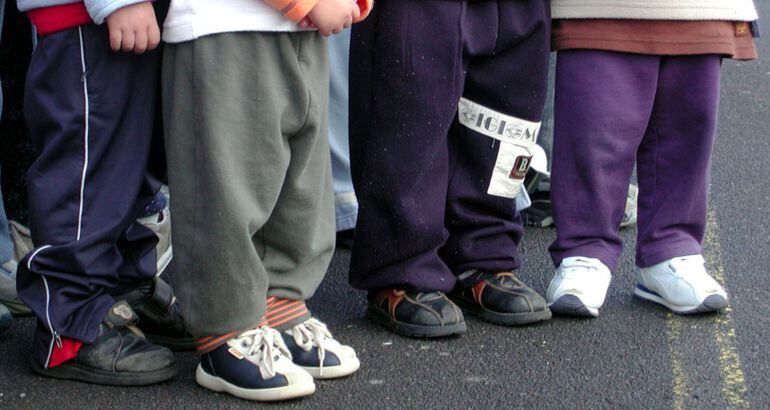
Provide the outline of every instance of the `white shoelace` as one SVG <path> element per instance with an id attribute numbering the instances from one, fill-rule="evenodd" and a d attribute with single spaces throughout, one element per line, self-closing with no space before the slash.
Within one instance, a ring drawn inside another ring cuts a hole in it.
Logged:
<path id="1" fill-rule="evenodd" d="M 282 356 L 291 357 L 291 354 L 284 342 L 279 332 L 269 327 L 264 326 L 260 328 L 247 331 L 237 336 L 236 340 L 243 349 L 243 353 L 248 357 L 253 358 L 263 363 L 267 372 L 267 376 L 271 378 L 275 376 L 274 363 Z"/>
<path id="2" fill-rule="evenodd" d="M 305 351 L 309 351 L 314 347 L 318 347 L 319 367 L 319 374 L 323 376 L 323 367 L 326 351 L 324 345 L 325 340 L 333 338 L 326 325 L 315 318 L 311 318 L 293 328 L 292 335 L 295 342 L 299 347 Z"/>

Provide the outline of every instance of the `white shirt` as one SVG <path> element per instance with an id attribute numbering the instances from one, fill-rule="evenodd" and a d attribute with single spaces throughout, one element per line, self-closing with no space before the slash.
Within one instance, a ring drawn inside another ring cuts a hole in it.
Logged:
<path id="1" fill-rule="evenodd" d="M 244 31 L 281 32 L 304 30 L 295 23 L 283 16 L 280 12 L 261 0 L 172 0 L 168 15 L 164 23 L 163 34 L 163 41 L 170 43 L 174 43 L 193 40 L 203 36 L 219 33 Z"/>

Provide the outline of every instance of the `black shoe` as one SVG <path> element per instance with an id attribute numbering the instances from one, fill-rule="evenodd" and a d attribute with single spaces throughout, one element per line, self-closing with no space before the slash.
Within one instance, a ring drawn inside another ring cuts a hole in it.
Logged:
<path id="1" fill-rule="evenodd" d="M 188 333 L 182 316 L 171 286 L 159 277 L 155 277 L 152 281 L 148 281 L 127 294 L 114 296 L 116 300 L 126 300 L 139 317 L 138 326 L 150 341 L 156 344 L 167 347 L 175 351 L 196 350 L 195 339 Z"/>
<path id="2" fill-rule="evenodd" d="M 522 221 L 525 226 L 545 228 L 554 225 L 550 195 L 550 191 L 537 191 L 531 194 L 530 193 L 531 206 L 521 211 L 520 214 Z"/>
<path id="3" fill-rule="evenodd" d="M 522 325 L 550 319 L 551 313 L 547 306 L 546 300 L 538 293 L 524 284 L 512 272 L 489 273 L 475 270 L 466 273 L 462 283 L 450 294 L 450 298 L 464 310 L 482 319 L 496 324 L 509 325 Z"/>
<path id="4" fill-rule="evenodd" d="M 336 234 L 336 247 L 339 249 L 345 249 L 349 250 L 353 248 L 354 238 L 355 229 L 347 229 L 349 230 L 338 231 Z"/>
<path id="5" fill-rule="evenodd" d="M 467 329 L 462 312 L 443 292 L 410 292 L 394 289 L 384 289 L 376 292 L 370 292 L 370 298 L 366 314 L 369 319 L 387 328 L 397 334 L 410 337 L 441 337 L 464 333 Z"/>
<path id="6" fill-rule="evenodd" d="M 93 344 L 83 344 L 78 351 L 76 357 L 57 366 L 48 368 L 33 357 L 31 361 L 32 369 L 38 374 L 54 378 L 76 380 L 96 384 L 122 386 L 135 386 L 159 383 L 174 377 L 178 372 L 174 355 L 171 351 L 163 347 L 154 345 L 146 340 L 142 334 L 134 325 L 138 318 L 126 302 L 117 302 L 109 311 L 99 329 L 97 337 Z M 45 328 L 39 326 L 37 331 L 46 335 L 41 338 L 50 340 L 51 336 Z"/>

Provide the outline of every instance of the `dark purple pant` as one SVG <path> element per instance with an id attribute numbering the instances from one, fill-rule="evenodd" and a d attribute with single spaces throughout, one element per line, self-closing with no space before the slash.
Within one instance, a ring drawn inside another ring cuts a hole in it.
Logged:
<path id="1" fill-rule="evenodd" d="M 623 245 L 617 231 L 623 216 L 627 190 L 633 168 L 636 162 L 639 188 L 636 264 L 641 267 L 648 267 L 674 257 L 700 253 L 705 229 L 710 160 L 716 129 L 721 58 L 715 55 L 685 56 L 654 56 L 588 50 L 559 52 L 557 60 L 554 140 L 551 193 L 554 217 L 557 223 L 557 238 L 550 249 L 554 263 L 558 265 L 564 257 L 581 256 L 599 258 L 611 269 L 615 267 Z"/>
<path id="2" fill-rule="evenodd" d="M 499 113 L 539 123 L 545 98 L 550 25 L 549 1 L 503 1 L 381 0 L 368 19 L 352 29 L 350 69 L 350 145 L 353 182 L 360 206 L 350 270 L 350 282 L 356 288 L 374 290 L 389 287 L 403 287 L 424 291 L 450 291 L 456 284 L 456 275 L 470 269 L 506 271 L 520 266 L 517 244 L 523 232 L 513 199 L 486 194 L 501 142 L 458 124 L 458 101 L 463 97 Z"/>
<path id="3" fill-rule="evenodd" d="M 18 287 L 21 299 L 30 306 L 49 332 L 85 342 L 93 342 L 101 321 L 113 302 L 110 292 L 152 277 L 155 273 L 157 239 L 149 229 L 135 222 L 135 218 L 152 198 L 158 187 L 151 184 L 155 180 L 146 174 L 151 145 L 160 54 L 156 50 L 142 55 L 110 51 L 107 28 L 92 25 L 68 30 L 42 37 L 32 59 L 27 75 L 24 112 L 30 130 L 36 157 L 28 173 L 28 191 L 32 236 L 37 248 L 19 264 Z M 45 362 L 51 335 L 45 340 L 37 340 L 33 352 L 41 363 Z"/>

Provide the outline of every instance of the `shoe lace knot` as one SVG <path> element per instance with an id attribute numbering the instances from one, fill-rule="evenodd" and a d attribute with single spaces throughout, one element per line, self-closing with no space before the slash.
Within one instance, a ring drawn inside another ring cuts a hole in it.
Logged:
<path id="1" fill-rule="evenodd" d="M 311 318 L 306 321 L 294 327 L 291 333 L 296 344 L 304 351 L 310 351 L 313 347 L 317 347 L 319 362 L 319 371 L 322 376 L 326 352 L 325 344 L 327 339 L 333 339 L 332 335 L 325 324 L 315 318 Z"/>
<path id="2" fill-rule="evenodd" d="M 242 333 L 235 338 L 240 345 L 241 350 L 247 357 L 256 359 L 257 362 L 261 362 L 264 366 L 267 378 L 271 378 L 276 375 L 275 368 L 275 363 L 282 356 L 291 357 L 291 354 L 284 342 L 279 332 L 266 326 L 260 328 L 247 331 Z"/>

